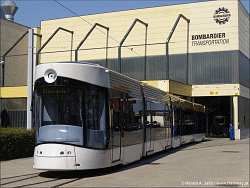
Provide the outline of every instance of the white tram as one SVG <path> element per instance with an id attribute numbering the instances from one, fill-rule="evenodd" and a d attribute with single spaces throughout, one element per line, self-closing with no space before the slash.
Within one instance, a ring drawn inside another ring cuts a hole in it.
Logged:
<path id="1" fill-rule="evenodd" d="M 76 62 L 63 62 L 59 63 L 51 63 L 41 64 L 36 67 L 36 73 L 33 103 L 33 120 L 36 133 L 36 146 L 34 152 L 34 168 L 38 169 L 57 170 L 79 170 L 103 168 L 113 166 L 119 164 L 127 164 L 141 159 L 141 157 L 148 155 L 173 147 L 177 147 L 185 143 L 201 141 L 205 138 L 205 123 L 204 106 L 190 102 L 169 94 L 153 87 L 145 85 L 138 81 L 103 67 L 95 64 Z"/>

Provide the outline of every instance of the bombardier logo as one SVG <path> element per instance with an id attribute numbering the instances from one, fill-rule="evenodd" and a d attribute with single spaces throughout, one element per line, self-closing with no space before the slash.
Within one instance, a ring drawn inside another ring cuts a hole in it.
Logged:
<path id="1" fill-rule="evenodd" d="M 222 24 L 226 24 L 224 23 L 228 22 L 229 19 L 231 15 L 227 8 L 221 7 L 223 8 L 218 8 L 220 9 L 216 10 L 213 17 L 216 22 L 217 23 L 221 25 Z"/>

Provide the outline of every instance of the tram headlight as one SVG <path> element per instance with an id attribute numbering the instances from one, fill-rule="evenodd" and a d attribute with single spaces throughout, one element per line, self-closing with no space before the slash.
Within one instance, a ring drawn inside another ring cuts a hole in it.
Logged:
<path id="1" fill-rule="evenodd" d="M 44 77 L 44 78 L 47 83 L 51 83 L 55 82 L 57 78 L 57 74 L 54 70 L 50 69 L 49 69 L 45 72 Z"/>

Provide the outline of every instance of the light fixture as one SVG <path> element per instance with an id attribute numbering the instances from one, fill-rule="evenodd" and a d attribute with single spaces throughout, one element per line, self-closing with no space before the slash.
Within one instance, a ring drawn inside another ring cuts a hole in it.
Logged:
<path id="1" fill-rule="evenodd" d="M 44 78 L 47 83 L 51 83 L 55 82 L 57 78 L 57 74 L 54 70 L 50 69 L 49 69 L 45 72 L 44 77 Z"/>

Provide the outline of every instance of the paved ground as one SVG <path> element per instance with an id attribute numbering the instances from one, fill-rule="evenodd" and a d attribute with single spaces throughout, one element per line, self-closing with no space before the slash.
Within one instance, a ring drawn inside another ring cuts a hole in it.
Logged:
<path id="1" fill-rule="evenodd" d="M 142 160 L 129 165 L 99 170 L 68 172 L 57 172 L 39 171 L 32 168 L 33 158 L 28 158 L 6 161 L 1 161 L 1 186 L 4 187 L 89 187 L 219 187 L 249 187 L 249 139 L 237 141 L 231 141 L 227 138 L 225 139 L 206 139 L 206 141 L 199 143 L 194 143 L 183 146 L 179 148 L 169 150 L 147 157 Z"/>

